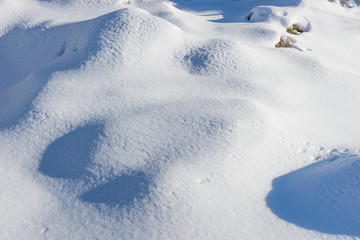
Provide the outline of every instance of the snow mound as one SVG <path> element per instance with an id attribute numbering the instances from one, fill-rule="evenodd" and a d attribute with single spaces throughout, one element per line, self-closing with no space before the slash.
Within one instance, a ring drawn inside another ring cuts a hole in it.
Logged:
<path id="1" fill-rule="evenodd" d="M 14 28 L 0 39 L 0 78 L 0 128 L 16 124 L 21 117 L 30 110 L 32 100 L 36 97 L 46 84 L 54 73 L 71 69 L 77 69 L 98 50 L 97 40 L 102 26 L 114 14 L 110 14 L 98 18 L 82 22 L 67 24 L 51 28 L 43 25 L 28 29 L 26 28 Z M 8 102 L 12 102 L 10 107 Z"/>
<path id="2" fill-rule="evenodd" d="M 344 154 L 286 175 L 275 180 L 273 191 L 269 194 L 273 179 L 294 169 L 298 169 L 326 155 L 329 148 L 340 146 L 355 150 L 360 137 L 359 58 L 359 8 L 343 8 L 339 4 L 326 1 L 296 0 L 193 1 L 139 0 L 123 1 L 107 0 L 2 0 L 0 4 L 0 148 L 0 239 L 230 239 L 347 239 L 336 233 L 359 236 L 356 224 L 358 193 L 357 183 L 358 155 Z M 291 24 L 300 24 L 306 33 L 292 36 L 301 50 L 275 48 L 274 44 Z M 245 19 L 251 9 L 255 11 L 252 21 Z"/>
<path id="3" fill-rule="evenodd" d="M 279 8 L 271 6 L 257 6 L 251 10 L 247 18 L 248 20 L 253 22 L 266 21 L 270 19 L 277 20 L 283 20 L 285 16 L 287 16 L 288 13 L 282 8 Z"/>
<path id="4" fill-rule="evenodd" d="M 268 205 L 275 214 L 285 220 L 305 228 L 319 231 L 330 234 L 342 234 L 360 237 L 360 221 L 359 217 L 360 213 L 360 156 L 356 154 L 343 154 L 339 156 L 333 156 L 328 159 L 322 161 L 311 165 L 277 178 L 273 182 L 273 188 L 266 199 Z"/>
<path id="5" fill-rule="evenodd" d="M 241 51 L 241 47 L 235 42 L 230 41 L 221 39 L 212 39 L 204 43 L 197 45 L 191 46 L 180 61 L 183 65 L 190 73 L 197 74 L 212 74 L 219 75 L 242 70 L 242 73 L 249 71 L 247 64 L 242 64 L 246 59 L 250 58 L 248 51 Z"/>

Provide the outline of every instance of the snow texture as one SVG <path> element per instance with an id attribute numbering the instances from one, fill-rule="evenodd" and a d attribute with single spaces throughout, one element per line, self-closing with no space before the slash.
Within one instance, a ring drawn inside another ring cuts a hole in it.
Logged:
<path id="1" fill-rule="evenodd" d="M 360 135 L 360 70 L 360 14 L 359 1 L 295 0 L 258 0 L 230 1 L 213 0 L 1 0 L 0 5 L 0 182 L 0 239 L 234 239 L 360 239 L 359 141 Z M 274 48 L 280 38 L 292 39 L 290 48 Z M 303 28 L 302 34 L 292 35 L 285 30 L 295 24 Z"/>

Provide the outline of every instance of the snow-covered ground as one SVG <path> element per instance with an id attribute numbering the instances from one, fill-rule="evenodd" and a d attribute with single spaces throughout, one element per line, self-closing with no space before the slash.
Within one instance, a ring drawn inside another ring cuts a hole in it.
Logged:
<path id="1" fill-rule="evenodd" d="M 360 12 L 360 1 L 294 0 L 172 0 L 1 0 L 0 8 L 0 239 L 252 239 L 347 239 L 360 238 Z M 275 48 L 281 37 L 291 48 Z M 292 25 L 302 30 L 290 34 Z"/>

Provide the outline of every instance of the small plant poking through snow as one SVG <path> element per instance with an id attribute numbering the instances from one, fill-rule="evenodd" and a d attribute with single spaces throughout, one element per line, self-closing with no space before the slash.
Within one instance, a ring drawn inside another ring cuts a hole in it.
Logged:
<path id="1" fill-rule="evenodd" d="M 274 46 L 277 48 L 289 48 L 294 47 L 292 40 L 290 37 L 283 35 L 285 36 L 281 36 L 280 39 L 280 41 Z"/>
<path id="2" fill-rule="evenodd" d="M 340 0 L 340 5 L 343 7 L 348 8 L 352 8 L 356 6 L 356 4 L 354 0 Z"/>
<path id="3" fill-rule="evenodd" d="M 293 25 L 287 28 L 286 29 L 287 32 L 291 34 L 298 35 L 302 34 L 304 32 L 304 28 L 299 24 L 291 24 Z"/>
<path id="4" fill-rule="evenodd" d="M 249 22 L 253 14 L 252 10 L 247 16 L 247 19 Z"/>
<path id="5" fill-rule="evenodd" d="M 339 0 L 341 1 L 337 0 L 338 1 L 334 0 L 328 0 L 328 2 L 335 2 L 340 3 L 341 6 L 345 8 L 353 8 L 357 6 L 356 2 L 353 0 Z"/>

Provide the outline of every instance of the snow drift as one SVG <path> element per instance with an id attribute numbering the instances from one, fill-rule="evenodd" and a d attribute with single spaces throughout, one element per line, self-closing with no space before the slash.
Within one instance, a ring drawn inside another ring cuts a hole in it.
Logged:
<path id="1" fill-rule="evenodd" d="M 360 222 L 358 217 L 360 213 L 359 199 L 360 195 L 359 180 L 359 156 L 356 154 L 343 154 L 339 156 L 334 156 L 330 158 L 285 175 L 278 178 L 273 181 L 273 189 L 267 197 L 268 204 L 275 214 L 288 221 L 303 227 L 327 233 L 336 234 L 344 234 L 354 236 L 360 236 L 359 226 Z"/>
<path id="2" fill-rule="evenodd" d="M 358 63 L 360 58 L 359 31 L 360 12 L 355 2 L 349 1 L 349 6 L 338 1 L 177 1 L 170 2 L 161 0 L 107 1 L 68 0 L 40 1 L 5 0 L 0 3 L 0 178 L 2 184 L 0 188 L 0 239 L 319 239 L 348 239 L 360 237 L 357 202 L 359 195 L 357 186 L 358 156 L 349 154 L 359 148 L 357 142 L 360 136 L 359 93 L 360 89 Z M 274 48 L 282 35 L 291 40 L 291 48 Z M 333 161 L 328 157 L 333 148 L 345 153 Z M 287 29 L 295 24 L 304 28 L 293 35 Z"/>

